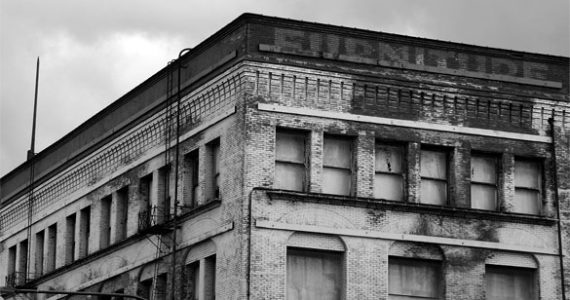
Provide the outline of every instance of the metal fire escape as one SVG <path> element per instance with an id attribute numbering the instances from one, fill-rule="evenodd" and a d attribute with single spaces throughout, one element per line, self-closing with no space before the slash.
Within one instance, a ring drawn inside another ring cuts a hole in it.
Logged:
<path id="1" fill-rule="evenodd" d="M 165 299 L 167 290 L 165 276 L 161 271 L 170 269 L 171 273 L 170 288 L 171 299 L 175 299 L 176 283 L 176 229 L 179 227 L 177 221 L 179 168 L 180 118 L 181 86 L 181 56 L 190 49 L 186 48 L 180 51 L 178 59 L 168 62 L 166 81 L 166 101 L 164 135 L 165 148 L 164 153 L 164 160 L 167 170 L 166 183 L 163 189 L 164 194 L 162 200 L 173 205 L 171 210 L 171 205 L 155 206 L 150 206 L 144 211 L 139 214 L 139 232 L 148 235 L 156 235 L 155 241 L 148 239 L 155 244 L 156 249 L 151 289 L 149 299 L 152 300 Z M 172 202 L 169 195 L 170 187 L 170 167 L 171 161 L 174 166 L 174 198 Z M 170 253 L 171 259 L 166 258 Z M 175 78 L 178 83 L 175 87 Z M 171 144 L 175 137 L 174 145 Z M 173 71 L 177 71 L 176 76 Z M 176 95 L 174 92 L 176 87 Z"/>

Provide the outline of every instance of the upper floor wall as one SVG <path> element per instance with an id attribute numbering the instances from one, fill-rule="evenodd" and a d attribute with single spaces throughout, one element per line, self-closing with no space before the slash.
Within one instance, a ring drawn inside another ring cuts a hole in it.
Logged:
<path id="1" fill-rule="evenodd" d="M 538 115 L 547 119 L 549 114 L 566 124 L 570 122 L 570 114 L 567 109 L 552 112 L 550 108 L 538 106 L 543 100 L 569 104 L 569 58 L 489 48 L 376 32 L 248 14 L 244 14 L 183 55 L 179 62 L 185 67 L 178 70 L 178 62 L 170 64 L 48 148 L 37 154 L 34 161 L 35 183 L 41 182 L 82 158 L 91 154 L 107 140 L 123 133 L 140 121 L 150 117 L 152 113 L 176 97 L 179 70 L 182 94 L 186 94 L 221 72 L 242 60 L 268 61 L 283 64 L 373 77 L 397 86 L 352 83 L 354 110 L 360 110 L 371 115 L 397 114 L 401 117 L 415 120 L 418 116 L 398 110 L 372 109 L 367 104 L 371 99 L 385 101 L 389 108 L 391 100 L 405 103 L 408 110 L 425 105 L 424 99 L 445 108 L 449 104 L 470 114 L 470 110 L 486 113 L 488 117 L 510 121 L 497 124 L 498 128 L 514 131 L 530 131 Z M 28 184 L 31 164 L 29 160 L 0 179 L 0 203 L 5 204 L 14 200 L 25 192 Z M 461 125 L 480 127 L 479 122 L 468 122 Z M 457 98 L 458 94 L 468 94 L 469 97 Z"/>

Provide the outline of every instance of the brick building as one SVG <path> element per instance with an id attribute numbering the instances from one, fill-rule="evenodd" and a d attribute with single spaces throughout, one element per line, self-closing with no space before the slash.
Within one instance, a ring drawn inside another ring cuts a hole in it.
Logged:
<path id="1" fill-rule="evenodd" d="M 42 152 L 1 178 L 0 227 L 0 285 L 62 290 L 125 293 L 155 299 L 301 299 L 562 299 L 570 297 L 570 110 L 568 58 L 476 46 L 247 14 L 231 23 L 163 69 Z M 65 297 L 38 295 L 39 299 Z"/>

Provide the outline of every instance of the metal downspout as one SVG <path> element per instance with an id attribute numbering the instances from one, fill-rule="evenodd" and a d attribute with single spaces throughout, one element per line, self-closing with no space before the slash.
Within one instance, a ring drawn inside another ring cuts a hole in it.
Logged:
<path id="1" fill-rule="evenodd" d="M 563 258 L 563 253 L 561 221 L 560 206 L 558 192 L 559 194 L 558 187 L 557 164 L 556 155 L 556 136 L 555 132 L 554 119 L 550 117 L 548 120 L 550 127 L 552 142 L 552 147 L 551 149 L 552 153 L 553 177 L 553 183 L 555 191 L 554 195 L 554 199 L 556 204 L 557 218 L 558 239 L 559 251 L 559 259 L 561 280 L 562 294 L 562 299 L 566 300 L 565 281 L 565 276 Z"/>

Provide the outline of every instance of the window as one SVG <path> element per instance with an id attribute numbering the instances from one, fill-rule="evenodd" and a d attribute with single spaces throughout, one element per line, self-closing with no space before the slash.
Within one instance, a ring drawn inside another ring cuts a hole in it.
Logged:
<path id="1" fill-rule="evenodd" d="M 325 136 L 324 141 L 323 174 L 323 185 L 322 189 L 323 193 L 342 195 L 351 195 L 352 175 L 352 140 L 339 137 Z"/>
<path id="2" fill-rule="evenodd" d="M 76 218 L 76 214 L 72 214 L 66 218 L 66 223 L 65 246 L 65 263 L 67 264 L 72 263 L 75 259 L 75 254 L 74 256 L 75 248 L 75 234 Z"/>
<path id="3" fill-rule="evenodd" d="M 89 251 L 90 229 L 90 219 L 91 211 L 90 206 L 83 208 L 80 212 L 80 225 L 79 231 L 80 229 L 79 240 L 79 258 L 87 256 Z"/>
<path id="4" fill-rule="evenodd" d="M 208 195 L 207 200 L 221 199 L 220 198 L 220 142 L 219 138 L 207 144 L 207 150 L 209 157 L 209 163 L 208 167 L 209 171 L 208 190 Z"/>
<path id="5" fill-rule="evenodd" d="M 27 239 L 20 242 L 19 247 L 19 256 L 18 271 L 20 275 L 18 279 L 19 283 L 25 283 L 23 282 L 27 279 L 28 265 L 28 241 Z"/>
<path id="6" fill-rule="evenodd" d="M 487 265 L 485 269 L 486 287 L 486 300 L 533 300 L 537 299 L 536 286 L 535 269 L 522 268 L 518 267 L 511 267 Z"/>
<path id="7" fill-rule="evenodd" d="M 542 167 L 540 162 L 533 160 L 515 158 L 515 174 L 514 178 L 515 192 L 513 206 L 513 212 L 529 214 L 540 214 L 542 185 Z"/>
<path id="8" fill-rule="evenodd" d="M 115 219 L 116 232 L 115 237 L 116 241 L 120 241 L 124 240 L 127 236 L 128 212 L 128 204 L 129 198 L 128 187 L 124 187 L 117 192 L 116 197 L 117 202 L 116 205 L 116 221 Z"/>
<path id="9" fill-rule="evenodd" d="M 275 188 L 296 191 L 306 191 L 306 144 L 306 134 L 301 132 L 287 131 L 282 131 L 278 130 L 276 135 L 275 174 Z"/>
<path id="10" fill-rule="evenodd" d="M 338 300 L 343 299 L 343 253 L 330 251 L 307 250 L 295 248 L 287 248 L 287 300 Z"/>
<path id="11" fill-rule="evenodd" d="M 12 276 L 13 277 L 16 271 L 16 262 L 17 246 L 15 245 L 8 249 L 8 259 L 7 272 L 8 276 Z"/>
<path id="12" fill-rule="evenodd" d="M 199 296 L 200 292 L 199 289 L 200 267 L 200 263 L 201 262 L 197 261 L 193 263 L 186 266 L 187 270 L 188 278 L 188 285 L 187 289 L 188 293 L 188 299 L 193 300 L 199 300 Z"/>
<path id="13" fill-rule="evenodd" d="M 50 272 L 54 270 L 55 270 L 56 262 L 57 240 L 57 223 L 48 227 L 48 239 L 47 243 L 46 268 L 46 272 Z"/>
<path id="14" fill-rule="evenodd" d="M 158 300 L 162 300 L 166 299 L 167 293 L 167 275 L 168 274 L 165 273 L 161 274 L 156 277 L 155 290 L 155 295 L 154 299 Z"/>
<path id="15" fill-rule="evenodd" d="M 158 204 L 158 222 L 161 223 L 165 221 L 170 219 L 170 166 L 166 166 L 159 169 L 158 176 Z"/>
<path id="16" fill-rule="evenodd" d="M 215 288 L 216 266 L 216 255 L 207 257 L 203 260 L 204 274 L 204 300 L 211 300 L 215 299 Z"/>
<path id="17" fill-rule="evenodd" d="M 44 251 L 45 231 L 43 230 L 41 231 L 36 233 L 35 244 L 35 272 L 37 278 L 43 274 L 44 255 Z"/>
<path id="18" fill-rule="evenodd" d="M 151 199 L 152 195 L 153 175 L 152 173 L 151 173 L 140 179 L 139 186 L 139 194 L 142 208 L 150 213 L 150 209 L 152 201 Z"/>
<path id="19" fill-rule="evenodd" d="M 215 299 L 215 287 L 216 265 L 216 255 L 212 255 L 194 262 L 186 266 L 188 276 L 187 287 L 188 299 L 193 300 L 211 300 Z"/>
<path id="20" fill-rule="evenodd" d="M 475 154 L 471 156 L 471 207 L 476 209 L 493 210 L 497 209 L 497 165 L 498 159 L 493 156 Z"/>
<path id="21" fill-rule="evenodd" d="M 421 181 L 421 187 L 420 202 L 422 203 L 438 205 L 445 205 L 447 202 L 447 171 L 448 167 L 447 162 L 448 155 L 446 151 L 426 150 L 421 150 L 421 157 L 420 171 Z"/>
<path id="22" fill-rule="evenodd" d="M 441 264 L 439 261 L 418 259 L 403 258 L 389 257 L 389 300 L 436 299 L 440 299 L 441 293 Z"/>
<path id="23" fill-rule="evenodd" d="M 145 299 L 151 299 L 152 283 L 152 279 L 148 279 L 141 282 L 139 284 L 137 295 Z"/>
<path id="24" fill-rule="evenodd" d="M 383 145 L 376 145 L 375 154 L 375 166 L 374 189 L 374 197 L 382 199 L 402 201 L 404 196 L 404 184 L 403 171 L 404 161 L 403 157 L 404 151 L 403 147 L 399 146 Z"/>
<path id="25" fill-rule="evenodd" d="M 186 194 L 185 201 L 185 205 L 189 207 L 195 207 L 198 205 L 199 189 L 199 154 L 197 150 L 191 152 L 185 156 L 186 172 L 187 177 L 186 182 L 189 189 L 184 193 Z"/>
<path id="26" fill-rule="evenodd" d="M 101 199 L 101 204 L 100 227 L 100 248 L 102 249 L 108 247 L 110 244 L 111 226 L 110 222 L 111 216 L 111 211 L 112 197 L 108 196 Z"/>

